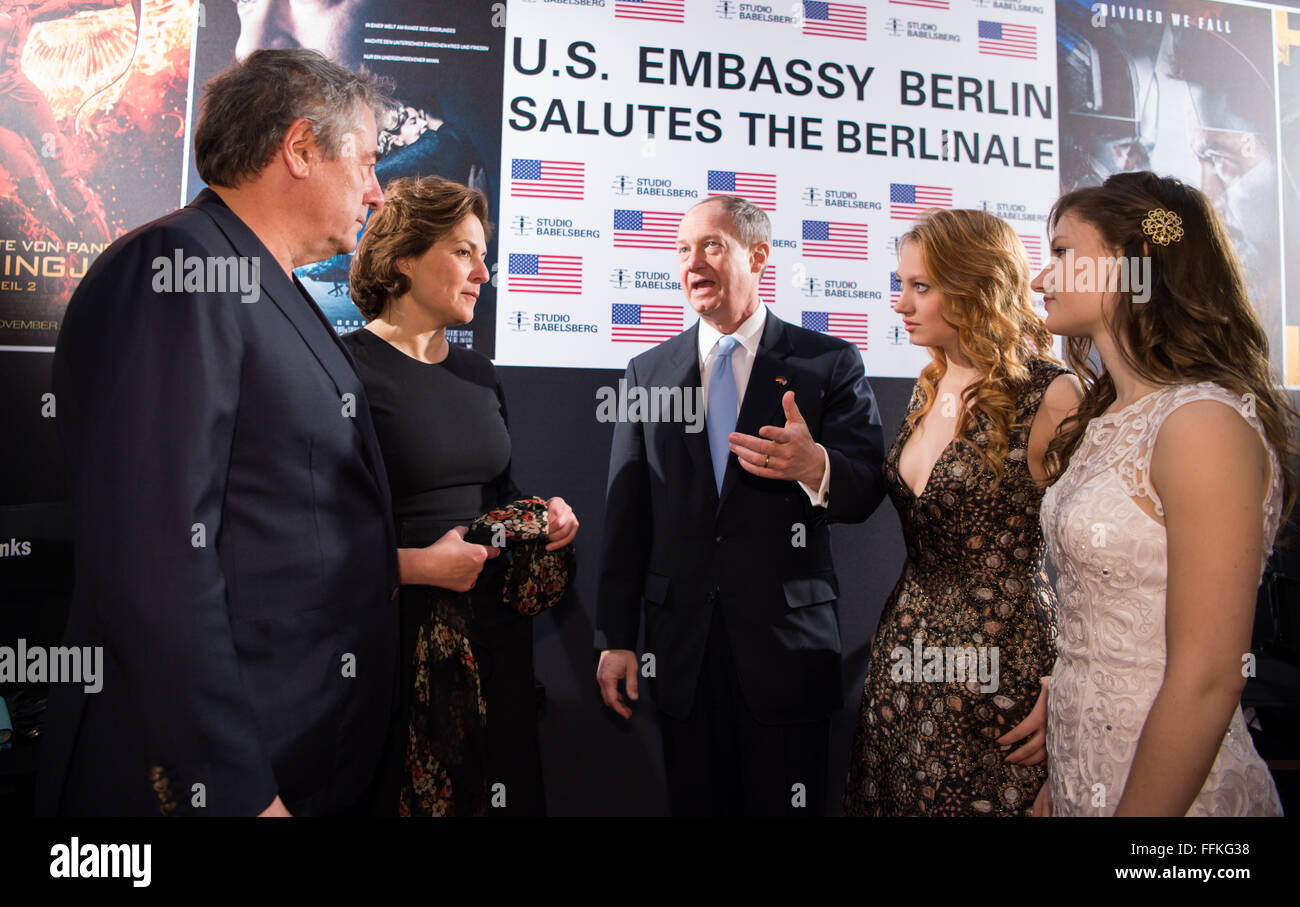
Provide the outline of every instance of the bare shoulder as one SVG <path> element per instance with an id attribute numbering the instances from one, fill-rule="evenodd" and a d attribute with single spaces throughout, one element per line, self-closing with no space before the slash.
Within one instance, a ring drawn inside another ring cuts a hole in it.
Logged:
<path id="1" fill-rule="evenodd" d="M 1081 383 L 1075 374 L 1068 372 L 1059 375 L 1050 383 L 1044 392 L 1042 407 L 1052 412 L 1059 412 L 1065 415 L 1074 410 L 1083 398 L 1084 394 Z"/>
<path id="2" fill-rule="evenodd" d="M 1083 397 L 1083 389 L 1077 377 L 1072 373 L 1065 372 L 1059 375 L 1051 382 L 1045 390 L 1034 418 L 1034 434 L 1036 439 L 1044 436 L 1048 439 L 1055 434 L 1057 427 L 1076 410 Z"/>
<path id="3" fill-rule="evenodd" d="M 1159 428 L 1152 459 L 1152 480 L 1158 486 L 1176 484 L 1188 490 L 1217 487 L 1242 489 L 1259 483 L 1261 491 L 1268 464 L 1266 449 L 1258 432 L 1235 407 L 1226 401 L 1215 399 L 1196 399 L 1178 406 L 1165 417 Z"/>
<path id="4" fill-rule="evenodd" d="M 1199 458 L 1208 460 L 1222 455 L 1245 456 L 1262 461 L 1264 457 L 1264 448 L 1258 433 L 1237 408 L 1225 401 L 1216 399 L 1196 399 L 1177 406 L 1164 419 L 1160 426 L 1156 444 L 1156 455 L 1160 456 L 1161 448 L 1169 450 L 1181 449 L 1193 452 Z"/>

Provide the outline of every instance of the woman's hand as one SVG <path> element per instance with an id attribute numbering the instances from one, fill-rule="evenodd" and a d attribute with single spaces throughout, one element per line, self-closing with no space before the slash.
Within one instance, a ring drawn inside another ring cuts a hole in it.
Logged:
<path id="1" fill-rule="evenodd" d="M 465 592 L 473 587 L 485 561 L 500 555 L 499 549 L 463 542 L 468 529 L 464 526 L 458 526 L 449 531 L 436 542 L 424 548 L 398 548 L 400 581 L 404 585 L 425 585 L 441 587 L 456 592 Z"/>
<path id="2" fill-rule="evenodd" d="M 548 520 L 548 536 L 550 540 L 546 546 L 545 550 L 550 551 L 556 550 L 570 544 L 575 536 L 579 527 L 579 523 L 572 509 L 562 498 L 557 496 L 547 500 Z"/>
<path id="3" fill-rule="evenodd" d="M 1008 746 L 1024 737 L 1024 744 L 1006 757 L 1004 761 L 1008 763 L 1027 765 L 1036 765 L 1046 760 L 1046 722 L 1048 687 L 1050 678 L 1044 677 L 1041 681 L 1040 693 L 1033 709 L 1018 725 L 996 740 L 999 745 Z"/>

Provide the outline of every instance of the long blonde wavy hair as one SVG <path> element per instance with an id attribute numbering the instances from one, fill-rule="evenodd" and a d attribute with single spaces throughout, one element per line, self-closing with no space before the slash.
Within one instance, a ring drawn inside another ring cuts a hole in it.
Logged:
<path id="1" fill-rule="evenodd" d="M 1270 362 L 1268 340 L 1247 295 L 1241 267 L 1223 225 L 1208 199 L 1200 191 L 1177 180 L 1144 171 L 1113 174 L 1101 186 L 1076 189 L 1059 198 L 1048 216 L 1053 229 L 1064 214 L 1093 226 L 1105 244 L 1127 259 L 1147 255 L 1151 258 L 1150 299 L 1136 303 L 1130 290 L 1120 290 L 1106 326 L 1126 364 L 1148 382 L 1165 385 L 1211 381 L 1240 395 L 1253 395 L 1255 411 L 1280 462 L 1285 488 L 1284 520 L 1295 500 L 1296 484 L 1291 460 L 1298 448 L 1292 435 L 1297 415 L 1286 395 L 1279 388 Z M 1090 420 L 1102 414 L 1117 398 L 1110 374 L 1097 372 L 1088 361 L 1094 345 L 1089 337 L 1072 337 L 1067 344 L 1067 358 L 1085 386 L 1085 395 L 1074 415 L 1064 421 L 1048 448 L 1044 463 L 1050 483 L 1063 474 Z M 1141 224 L 1154 207 L 1170 211 L 1182 218 L 1183 237 L 1164 246 L 1146 240 Z"/>
<path id="2" fill-rule="evenodd" d="M 1022 240 L 1006 222 L 982 210 L 938 209 L 926 213 L 922 220 L 900 238 L 897 246 L 915 242 L 931 285 L 942 293 L 941 315 L 957 331 L 960 350 L 980 374 L 963 392 L 964 407 L 958 417 L 954 437 L 973 448 L 997 483 L 1001 481 L 1011 433 L 1016 429 L 1015 416 L 1018 398 L 1029 379 L 1029 361 L 1038 358 L 1061 364 L 1052 351 L 1052 339 L 1041 316 L 1033 310 L 1028 260 Z M 917 383 L 922 404 L 906 418 L 913 431 L 935 402 L 937 388 L 949 365 L 943 348 L 930 347 L 931 362 L 922 370 Z M 976 444 L 974 428 L 985 436 Z"/>

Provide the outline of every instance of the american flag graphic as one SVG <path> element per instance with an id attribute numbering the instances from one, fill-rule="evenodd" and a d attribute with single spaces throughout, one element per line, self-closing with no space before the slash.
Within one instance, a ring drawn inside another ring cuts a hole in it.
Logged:
<path id="1" fill-rule="evenodd" d="M 901 294 L 901 285 L 897 273 L 890 273 L 890 302 L 892 306 L 899 302 Z"/>
<path id="2" fill-rule="evenodd" d="M 615 18 L 619 18 L 680 23 L 684 22 L 685 0 L 615 0 Z"/>
<path id="3" fill-rule="evenodd" d="M 726 194 L 741 196 L 764 210 L 776 211 L 776 175 L 715 170 L 709 170 L 707 177 L 707 191 L 710 196 Z"/>
<path id="4" fill-rule="evenodd" d="M 803 6 L 803 17 L 802 34 L 810 35 L 843 38 L 865 41 L 867 36 L 866 7 L 844 3 L 816 2 L 804 1 Z"/>
<path id="5" fill-rule="evenodd" d="M 890 219 L 909 220 L 919 219 L 926 210 L 936 207 L 952 207 L 952 188 L 891 183 L 890 188 Z"/>
<path id="6" fill-rule="evenodd" d="M 946 10 L 950 8 L 949 0 L 889 0 L 890 4 L 918 7 L 940 10 Z"/>
<path id="7" fill-rule="evenodd" d="M 835 222 L 816 220 L 803 220 L 802 225 L 803 252 L 807 257 L 818 258 L 837 258 L 863 260 L 868 259 L 868 226 L 863 224 Z"/>
<path id="8" fill-rule="evenodd" d="M 978 53 L 1031 60 L 1037 59 L 1036 27 L 1028 25 L 1015 25 L 985 20 L 978 20 Z"/>
<path id="9" fill-rule="evenodd" d="M 564 256 L 510 253 L 508 258 L 507 289 L 513 291 L 536 293 L 580 294 L 582 290 L 582 258 L 578 256 Z"/>
<path id="10" fill-rule="evenodd" d="M 768 305 L 775 304 L 776 298 L 775 284 L 777 268 L 769 256 L 766 267 L 760 279 L 758 290 L 760 300 Z"/>
<path id="11" fill-rule="evenodd" d="M 512 172 L 510 188 L 510 196 L 523 197 L 584 200 L 585 165 L 581 162 L 554 161 L 512 158 Z"/>
<path id="12" fill-rule="evenodd" d="M 616 209 L 613 218 L 613 243 L 615 247 L 676 250 L 678 226 L 683 216 L 679 213 Z"/>
<path id="13" fill-rule="evenodd" d="M 617 303 L 611 305 L 611 340 L 618 342 L 657 343 L 668 339 L 683 331 L 684 313 L 681 306 L 649 305 Z"/>
<path id="14" fill-rule="evenodd" d="M 802 311 L 802 324 L 803 328 L 830 334 L 852 343 L 862 350 L 866 350 L 868 345 L 868 314 L 816 311 Z"/>
<path id="15" fill-rule="evenodd" d="M 1030 266 L 1031 274 L 1035 274 L 1042 268 L 1042 238 L 1037 236 L 1018 234 L 1026 249 Z"/>

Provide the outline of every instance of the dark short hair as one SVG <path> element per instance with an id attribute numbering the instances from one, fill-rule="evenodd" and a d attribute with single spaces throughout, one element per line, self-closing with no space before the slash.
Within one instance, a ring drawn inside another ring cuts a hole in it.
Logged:
<path id="1" fill-rule="evenodd" d="M 482 224 L 486 238 L 490 238 L 492 226 L 488 219 L 488 201 L 481 191 L 439 177 L 404 178 L 393 181 L 386 189 L 384 206 L 371 216 L 357 247 L 350 270 L 351 298 L 368 322 L 379 316 L 387 303 L 410 290 L 410 279 L 397 268 L 398 259 L 419 257 L 469 215 L 475 215 Z"/>
<path id="2" fill-rule="evenodd" d="M 370 107 L 379 121 L 392 103 L 390 83 L 365 71 L 354 73 L 315 51 L 304 49 L 261 49 L 212 78 L 205 87 L 200 116 L 195 135 L 195 164 L 200 177 L 209 185 L 232 188 L 257 175 L 271 161 L 286 132 L 295 121 L 303 117 L 311 122 L 314 136 L 328 159 L 337 159 L 345 135 L 355 128 L 360 104 Z"/>
<path id="3" fill-rule="evenodd" d="M 770 243 L 772 236 L 771 222 L 767 214 L 759 207 L 743 197 L 732 195 L 718 195 L 703 200 L 694 205 L 691 210 L 706 204 L 720 204 L 731 217 L 737 237 L 748 248 L 760 243 Z"/>

